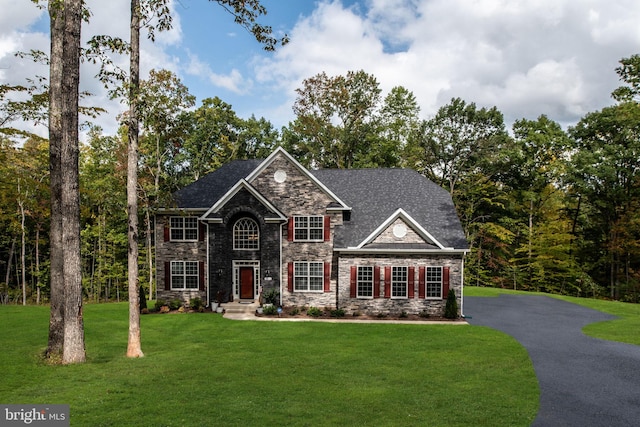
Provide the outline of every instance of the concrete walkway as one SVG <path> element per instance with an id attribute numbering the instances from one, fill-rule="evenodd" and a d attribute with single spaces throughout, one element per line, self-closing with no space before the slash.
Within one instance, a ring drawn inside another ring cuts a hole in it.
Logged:
<path id="1" fill-rule="evenodd" d="M 616 427 L 631 426 L 640 426 L 640 346 L 606 341 L 583 335 L 582 328 L 587 324 L 616 318 L 610 315 L 546 296 L 510 295 L 501 295 L 497 297 L 465 297 L 465 314 L 470 324 L 490 327 L 511 335 L 526 348 L 532 361 L 540 386 L 540 406 L 538 414 L 532 425 L 537 427 L 546 426 L 579 427 L 598 426 Z"/>

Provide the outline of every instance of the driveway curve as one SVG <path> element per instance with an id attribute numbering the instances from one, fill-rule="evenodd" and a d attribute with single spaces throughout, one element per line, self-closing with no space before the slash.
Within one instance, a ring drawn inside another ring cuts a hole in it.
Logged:
<path id="1" fill-rule="evenodd" d="M 581 330 L 587 324 L 616 318 L 611 315 L 546 296 L 510 295 L 501 295 L 497 297 L 464 297 L 464 312 L 470 324 L 490 327 L 511 335 L 526 348 L 532 361 L 540 389 L 540 408 L 532 426 L 582 426 L 640 426 L 640 346 L 596 339 L 585 335 Z"/>

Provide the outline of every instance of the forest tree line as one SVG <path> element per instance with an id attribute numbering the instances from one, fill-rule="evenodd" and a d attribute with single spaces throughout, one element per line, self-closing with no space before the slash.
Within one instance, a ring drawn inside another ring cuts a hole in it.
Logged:
<path id="1" fill-rule="evenodd" d="M 502 113 L 495 107 L 482 107 L 457 97 L 426 119 L 420 119 L 420 109 L 412 92 L 399 85 L 384 95 L 375 76 L 359 70 L 335 77 L 321 73 L 303 81 L 293 107 L 296 119 L 278 131 L 266 118 L 239 118 L 231 106 L 217 97 L 204 99 L 199 106 L 175 73 L 155 69 L 141 85 L 138 107 L 140 123 L 138 182 L 140 229 L 140 282 L 148 295 L 154 294 L 153 216 L 156 209 L 169 203 L 172 192 L 235 159 L 265 158 L 274 148 L 281 145 L 308 168 L 337 168 L 405 167 L 415 169 L 451 192 L 471 249 L 466 259 L 465 284 L 610 298 L 638 302 L 640 298 L 640 56 L 624 57 L 616 71 L 622 84 L 613 94 L 614 104 L 586 115 L 575 125 L 566 130 L 543 114 L 534 120 L 520 119 L 507 129 Z M 30 115 L 35 122 L 44 103 L 36 94 L 26 102 L 12 101 L 11 94 L 28 88 L 4 86 L 0 88 L 0 244 L 0 303 L 43 303 L 49 300 L 49 225 L 50 205 L 48 141 L 31 134 L 24 142 L 12 126 L 16 118 Z M 80 151 L 81 237 L 84 298 L 89 302 L 124 300 L 127 296 L 127 127 L 123 124 L 117 135 L 105 135 L 99 127 L 91 127 Z"/>

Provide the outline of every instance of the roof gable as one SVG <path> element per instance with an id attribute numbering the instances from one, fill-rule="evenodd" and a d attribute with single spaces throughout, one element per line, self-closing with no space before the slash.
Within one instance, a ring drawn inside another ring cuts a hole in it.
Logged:
<path id="1" fill-rule="evenodd" d="M 442 244 L 409 215 L 404 210 L 400 208 L 386 220 L 359 244 L 357 246 L 358 249 L 362 248 L 367 245 L 376 242 L 377 238 L 385 232 L 390 231 L 398 240 L 404 238 L 407 233 L 407 229 L 402 230 L 399 226 L 405 224 L 419 236 L 422 241 L 421 243 L 426 243 L 441 249 L 446 249 Z M 402 222 L 398 223 L 399 218 Z M 393 227 L 393 231 L 389 229 Z"/>
<path id="2" fill-rule="evenodd" d="M 273 215 L 264 219 L 268 222 L 273 221 L 281 222 L 279 221 L 286 221 L 287 217 L 284 215 L 244 179 L 241 179 L 224 195 L 210 208 L 201 216 L 200 220 L 221 220 L 221 218 L 212 218 L 212 215 L 218 212 L 242 190 L 246 190 L 256 199 L 269 211 L 273 213 Z"/>
<path id="3" fill-rule="evenodd" d="M 321 181 L 295 159 L 285 150 L 281 147 L 278 147 L 257 167 L 247 176 L 246 180 L 250 183 L 257 179 L 260 175 L 280 157 L 282 157 L 294 167 L 311 182 L 322 192 L 328 196 L 332 201 L 331 205 L 332 205 L 331 209 L 338 210 L 349 210 L 350 208 L 345 202 Z"/>

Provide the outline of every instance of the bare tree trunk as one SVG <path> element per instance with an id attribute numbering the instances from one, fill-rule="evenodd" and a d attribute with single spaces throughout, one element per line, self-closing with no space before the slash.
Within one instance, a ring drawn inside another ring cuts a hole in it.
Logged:
<path id="1" fill-rule="evenodd" d="M 50 245 L 50 312 L 48 346 L 46 352 L 47 358 L 56 359 L 62 355 L 64 331 L 64 263 L 62 242 L 61 167 L 62 121 L 62 66 L 64 19 L 64 11 L 61 4 L 50 1 L 48 6 L 50 18 L 50 45 L 49 130 L 50 188 L 51 200 Z"/>
<path id="2" fill-rule="evenodd" d="M 41 297 L 40 274 L 39 250 L 40 223 L 39 223 L 36 229 L 35 248 L 35 263 L 36 275 L 35 273 L 36 279 L 36 293 L 37 291 L 36 303 L 38 306 L 41 302 Z"/>
<path id="3" fill-rule="evenodd" d="M 20 200 L 18 203 L 20 211 L 21 217 L 21 265 L 22 299 L 22 305 L 26 307 L 26 260 L 25 247 L 26 239 L 25 224 L 25 220 L 24 201 Z"/>
<path id="4" fill-rule="evenodd" d="M 78 117 L 80 66 L 80 55 L 82 0 L 64 0 L 65 13 L 62 94 L 63 105 L 62 126 L 63 132 L 61 156 L 62 186 L 62 237 L 64 256 L 64 282 L 65 293 L 63 363 L 67 364 L 84 362 L 86 358 L 84 338 L 82 295 L 82 281 L 80 241 L 79 164 L 79 144 Z"/>
<path id="5" fill-rule="evenodd" d="M 128 282 L 129 304 L 129 325 L 127 357 L 142 357 L 143 353 L 141 349 L 140 328 L 139 292 L 138 277 L 138 231 L 137 174 L 138 152 L 138 120 L 137 101 L 139 89 L 139 61 L 140 49 L 139 44 L 140 22 L 140 7 L 139 0 L 131 0 L 131 20 L 130 24 L 131 38 L 129 103 L 128 156 L 127 183 L 128 227 Z"/>

